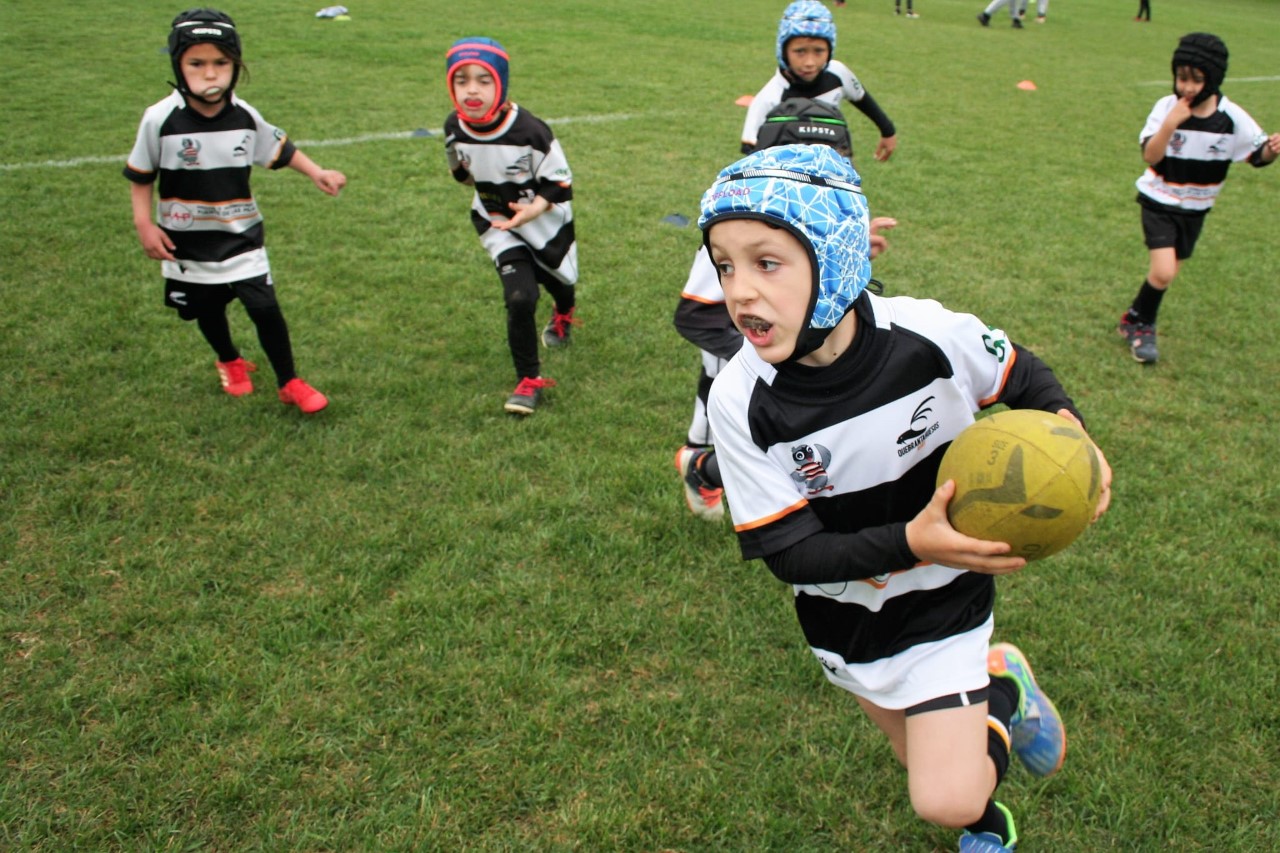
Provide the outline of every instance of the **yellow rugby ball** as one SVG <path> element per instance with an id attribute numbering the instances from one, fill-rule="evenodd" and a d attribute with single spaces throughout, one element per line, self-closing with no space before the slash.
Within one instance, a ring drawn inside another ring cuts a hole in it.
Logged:
<path id="1" fill-rule="evenodd" d="M 940 464 L 937 484 L 953 479 L 957 488 L 948 508 L 949 521 L 957 531 L 976 538 L 1005 542 L 1012 547 L 1010 554 L 1032 560 L 1042 559 L 1067 547 L 1090 524 L 1100 496 L 1101 466 L 1097 448 L 1079 426 L 1059 415 L 1036 410 L 1006 410 L 982 419 L 967 427 L 949 446 Z"/>

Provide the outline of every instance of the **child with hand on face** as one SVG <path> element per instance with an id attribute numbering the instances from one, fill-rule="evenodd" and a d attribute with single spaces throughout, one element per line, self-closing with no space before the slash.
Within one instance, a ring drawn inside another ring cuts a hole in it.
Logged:
<path id="1" fill-rule="evenodd" d="M 878 127 L 880 137 L 873 156 L 878 161 L 887 161 L 897 146 L 895 126 L 845 63 L 832 59 L 836 45 L 836 29 L 832 13 L 819 0 L 796 0 L 787 6 L 779 23 L 776 42 L 777 72 L 756 95 L 749 106 L 742 133 L 741 151 L 744 155 L 756 149 L 759 131 L 769 113 L 788 98 L 809 98 L 827 103 L 838 108 L 842 100 L 847 99 Z"/>
<path id="2" fill-rule="evenodd" d="M 568 346 L 576 310 L 577 252 L 572 207 L 572 174 L 560 144 L 544 122 L 508 99 L 509 58 L 501 43 L 486 37 L 466 37 L 455 42 L 446 54 L 447 79 L 455 109 L 444 123 L 446 154 L 454 179 L 475 187 L 470 219 L 501 278 L 507 315 L 507 336 L 518 383 L 504 405 L 505 411 L 520 416 L 532 415 L 542 398 L 543 389 L 556 383 L 541 376 L 535 309 L 543 286 L 555 301 L 551 318 L 540 335 L 543 345 L 554 348 Z"/>
<path id="3" fill-rule="evenodd" d="M 240 36 L 232 19 L 216 9 L 199 8 L 180 13 L 172 22 L 168 45 L 176 83 L 174 92 L 146 110 L 123 174 L 132 182 L 133 220 L 146 256 L 160 261 L 166 284 L 165 302 L 184 320 L 194 320 L 217 356 L 216 366 L 224 392 L 236 397 L 251 393 L 254 364 L 244 359 L 232 339 L 226 314 L 227 303 L 239 299 L 257 329 L 258 337 L 276 375 L 279 401 L 310 414 L 326 407 L 328 398 L 297 376 L 288 328 L 278 304 L 263 239 L 263 220 L 249 187 L 252 165 L 279 169 L 287 166 L 307 176 L 323 192 L 336 197 L 347 182 L 343 173 L 321 168 L 292 144 L 283 131 L 265 121 L 256 109 L 232 94 L 243 68 Z M 158 187 L 159 205 L 152 210 L 152 186 Z"/>
<path id="4" fill-rule="evenodd" d="M 1220 92 L 1227 68 L 1228 53 L 1224 42 L 1210 33 L 1190 33 L 1182 38 L 1172 57 L 1173 93 L 1160 99 L 1150 113 L 1139 138 L 1147 168 L 1136 184 L 1149 260 L 1148 276 L 1120 321 L 1117 332 L 1128 341 L 1132 358 L 1146 364 L 1157 362 L 1156 319 L 1163 297 L 1185 261 L 1191 257 L 1206 217 L 1216 201 L 1232 161 L 1246 161 L 1257 168 L 1271 164 L 1280 154 L 1280 132 L 1267 136 L 1250 115 Z"/>
<path id="5" fill-rule="evenodd" d="M 1013 752 L 1033 775 L 1045 778 L 1060 769 L 1067 748 L 1063 723 L 1019 649 L 1007 643 L 991 645 L 996 576 L 1023 568 L 1024 559 L 1008 556 L 1009 545 L 962 536 L 946 519 L 954 481 L 934 487 L 942 454 L 980 409 L 997 404 L 1057 412 L 1080 424 L 1075 405 L 1045 363 L 972 315 L 951 312 L 933 300 L 882 297 L 867 289 L 870 279 L 870 226 L 859 177 L 847 160 L 825 146 L 792 145 L 760 151 L 724 169 L 702 199 L 700 225 L 723 288 L 728 311 L 747 342 L 712 383 L 709 412 L 728 503 L 744 559 L 762 559 L 777 578 L 794 586 L 794 606 L 807 641 L 830 682 L 850 692 L 887 738 L 907 773 L 910 801 L 922 820 L 961 830 L 960 851 L 1008 852 L 1018 842 L 1013 816 L 993 795 Z M 1101 457 L 1099 514 L 1109 505 L 1111 470 Z M 902 444 L 923 418 L 935 438 L 922 444 Z"/>

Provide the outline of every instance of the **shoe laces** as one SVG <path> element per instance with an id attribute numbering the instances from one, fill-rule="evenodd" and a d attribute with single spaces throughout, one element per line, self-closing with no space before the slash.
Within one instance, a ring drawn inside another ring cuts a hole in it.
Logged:
<path id="1" fill-rule="evenodd" d="M 551 387 L 556 384 L 554 380 L 540 377 L 536 378 L 526 377 L 521 379 L 516 388 L 514 394 L 518 396 L 533 396 L 541 389 L 547 387 Z"/>
<path id="2" fill-rule="evenodd" d="M 569 326 L 582 326 L 582 321 L 575 317 L 576 310 L 576 306 L 565 313 L 561 313 L 554 309 L 551 320 L 551 324 L 557 337 L 563 337 L 566 333 Z"/>
<path id="3" fill-rule="evenodd" d="M 319 393 L 310 385 L 300 378 L 295 377 L 291 380 L 281 389 L 287 393 L 296 401 L 301 401 Z"/>
<path id="4" fill-rule="evenodd" d="M 219 362 L 218 367 L 224 378 L 224 385 L 237 384 L 249 381 L 248 372 L 256 370 L 256 366 L 242 357 L 229 362 Z"/>

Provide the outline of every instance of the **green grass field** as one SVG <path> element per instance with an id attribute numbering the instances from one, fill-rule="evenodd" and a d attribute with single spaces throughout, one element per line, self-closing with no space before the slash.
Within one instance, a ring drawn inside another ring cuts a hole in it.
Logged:
<path id="1" fill-rule="evenodd" d="M 917 821 L 887 744 L 846 695 L 826 685 L 793 620 L 790 591 L 758 563 L 741 563 L 730 527 L 702 524 L 686 511 L 671 461 L 691 412 L 698 357 L 669 321 L 700 235 L 661 222 L 669 212 L 695 217 L 700 192 L 735 155 L 743 110 L 733 102 L 768 79 L 781 0 L 352 3 L 351 22 L 317 21 L 314 6 L 274 0 L 226 5 L 242 29 L 251 75 L 238 92 L 350 184 L 336 201 L 290 170 L 254 175 L 301 374 L 332 398 L 329 410 L 308 420 L 276 403 L 265 363 L 255 395 L 235 400 L 220 392 L 207 344 L 163 307 L 159 268 L 139 250 L 121 169 L 144 108 L 168 92 L 167 25 L 181 5 L 7 0 L 0 8 L 0 258 L 0 448 L 0 848 L 8 850 L 955 850 L 955 835 Z M 847 108 L 871 210 L 901 220 L 875 270 L 890 292 L 938 298 L 1004 328 L 1050 363 L 1080 405 L 1116 473 L 1113 510 L 1068 551 L 1000 582 L 997 635 L 1022 645 L 1066 718 L 1072 747 L 1062 774 L 1040 783 L 1015 766 L 1001 790 L 1018 817 L 1023 851 L 1148 850 L 1262 851 L 1280 848 L 1277 430 L 1280 169 L 1237 167 L 1161 314 L 1161 363 L 1147 369 L 1130 360 L 1112 327 L 1147 271 L 1132 183 L 1142 171 L 1136 135 L 1167 84 L 1172 47 L 1189 30 L 1217 32 L 1232 51 L 1226 91 L 1270 131 L 1280 130 L 1280 7 L 1272 0 L 1156 0 L 1152 24 L 1133 23 L 1134 2 L 1055 0 L 1046 26 L 976 25 L 982 0 L 918 0 L 919 21 L 894 18 L 889 0 L 854 0 L 837 11 L 838 51 L 899 126 L 899 150 L 888 164 L 871 161 L 875 128 Z M 466 218 L 470 194 L 447 175 L 439 130 L 448 109 L 442 52 L 457 36 L 493 34 L 511 50 L 514 99 L 553 124 L 574 168 L 582 275 L 575 346 L 543 361 L 559 385 L 535 417 L 515 421 L 500 409 L 513 384 L 498 282 Z M 233 329 L 248 358 L 264 361 L 247 318 L 233 307 Z"/>

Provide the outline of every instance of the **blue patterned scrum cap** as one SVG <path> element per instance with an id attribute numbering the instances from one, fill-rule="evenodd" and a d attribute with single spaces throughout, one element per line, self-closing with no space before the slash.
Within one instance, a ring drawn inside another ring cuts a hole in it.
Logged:
<path id="1" fill-rule="evenodd" d="M 492 74 L 498 86 L 497 95 L 492 109 L 476 123 L 481 125 L 490 123 L 509 99 L 509 57 L 502 45 L 494 39 L 474 36 L 461 38 L 452 44 L 446 54 L 446 78 L 451 98 L 454 98 L 452 80 L 455 70 L 462 65 L 472 63 L 482 66 Z M 459 108 L 459 119 L 466 121 L 465 117 Z M 455 108 L 459 106 L 454 99 Z"/>
<path id="2" fill-rule="evenodd" d="M 806 328 L 829 331 L 836 326 L 871 278 L 868 207 L 860 187 L 860 177 L 848 160 L 826 145 L 785 145 L 756 152 L 725 168 L 702 198 L 698 225 L 706 232 L 715 221 L 731 218 L 748 218 L 776 221 L 808 245 L 815 267 L 813 274 L 816 297 Z M 807 354 L 799 351 L 793 358 Z"/>
<path id="3" fill-rule="evenodd" d="M 831 12 L 819 0 L 796 0 L 787 6 L 779 23 L 776 46 L 776 56 L 779 67 L 785 70 L 787 66 L 785 55 L 786 42 L 795 37 L 800 36 L 825 39 L 829 45 L 829 55 L 833 58 L 836 48 L 836 27 Z"/>

